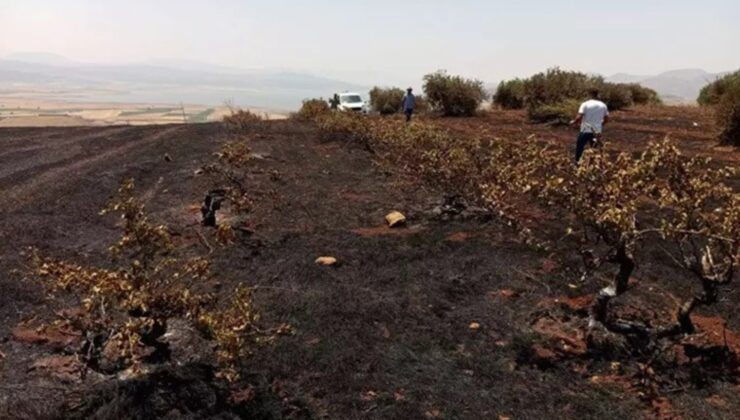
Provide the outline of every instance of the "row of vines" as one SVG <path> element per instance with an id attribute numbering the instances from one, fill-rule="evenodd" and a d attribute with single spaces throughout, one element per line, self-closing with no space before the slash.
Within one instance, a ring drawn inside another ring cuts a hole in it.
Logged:
<path id="1" fill-rule="evenodd" d="M 720 289 L 731 283 L 740 264 L 740 196 L 728 183 L 737 173 L 736 169 L 716 167 L 706 158 L 685 156 L 668 140 L 651 143 L 639 157 L 624 153 L 615 154 L 603 149 L 591 150 L 581 165 L 574 165 L 562 148 L 531 139 L 516 142 L 490 137 L 466 137 L 454 134 L 431 123 L 421 122 L 406 126 L 391 120 L 361 118 L 343 113 L 323 113 L 313 118 L 323 132 L 359 140 L 384 163 L 451 196 L 461 197 L 469 203 L 484 206 L 518 231 L 523 240 L 545 247 L 551 246 L 525 223 L 519 211 L 522 203 L 543 208 L 567 222 L 563 225 L 564 234 L 577 239 L 578 246 L 573 249 L 583 261 L 584 280 L 596 270 L 614 266 L 613 281 L 601 290 L 590 311 L 590 329 L 604 328 L 613 333 L 641 336 L 650 344 L 667 337 L 693 333 L 692 314 L 697 307 L 717 303 Z M 647 322 L 621 320 L 609 313 L 610 302 L 629 290 L 629 281 L 638 262 L 639 249 L 647 242 L 659 245 L 679 267 L 696 279 L 698 292 L 679 305 L 674 320 L 663 325 L 651 325 Z"/>
<path id="2" fill-rule="evenodd" d="M 226 291 L 214 286 L 228 280 L 221 277 L 221 270 L 213 268 L 213 254 L 238 239 L 258 193 L 248 187 L 253 158 L 243 135 L 249 125 L 259 124 L 262 118 L 251 113 L 239 112 L 226 119 L 225 126 L 228 139 L 211 163 L 196 171 L 211 186 L 202 208 L 203 217 L 202 226 L 188 226 L 188 237 L 199 238 L 204 248 L 184 245 L 182 226 L 172 227 L 154 222 L 147 211 L 143 200 L 136 192 L 133 179 L 125 180 L 100 214 L 107 217 L 117 216 L 121 232 L 118 240 L 109 247 L 110 259 L 102 264 L 83 264 L 48 257 L 33 249 L 28 252 L 31 275 L 48 284 L 53 298 L 63 294 L 72 295 L 77 307 L 58 312 L 59 317 L 37 328 L 49 332 L 59 331 L 68 336 L 81 338 L 69 348 L 88 370 L 113 377 L 139 377 L 161 366 L 171 365 L 169 336 L 175 334 L 173 325 L 185 325 L 208 343 L 208 351 L 187 348 L 188 357 L 211 366 L 220 379 L 237 386 L 241 376 L 242 365 L 257 348 L 270 343 L 278 336 L 291 331 L 288 325 L 264 326 L 253 302 L 254 289 L 243 284 Z M 216 213 L 226 203 L 232 215 L 229 219 L 216 222 Z"/>

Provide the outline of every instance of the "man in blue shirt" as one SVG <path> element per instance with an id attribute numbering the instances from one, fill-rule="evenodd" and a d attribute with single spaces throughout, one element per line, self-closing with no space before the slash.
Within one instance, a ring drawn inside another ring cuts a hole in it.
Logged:
<path id="1" fill-rule="evenodd" d="M 414 111 L 415 103 L 415 97 L 412 92 L 412 88 L 408 88 L 406 94 L 403 99 L 402 104 L 402 108 L 404 113 L 406 117 L 406 122 L 410 122 Z"/>

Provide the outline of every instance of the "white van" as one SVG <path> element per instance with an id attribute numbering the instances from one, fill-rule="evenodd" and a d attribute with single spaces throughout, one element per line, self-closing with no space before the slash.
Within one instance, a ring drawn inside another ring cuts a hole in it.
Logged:
<path id="1" fill-rule="evenodd" d="M 369 112 L 369 108 L 367 103 L 363 100 L 361 95 L 357 93 L 349 92 L 346 92 L 338 94 L 339 100 L 338 109 L 344 111 L 349 111 L 367 113 Z"/>

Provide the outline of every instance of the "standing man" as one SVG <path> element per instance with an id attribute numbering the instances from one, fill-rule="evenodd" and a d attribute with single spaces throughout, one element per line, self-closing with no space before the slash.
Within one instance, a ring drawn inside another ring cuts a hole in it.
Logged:
<path id="1" fill-rule="evenodd" d="M 404 113 L 406 117 L 406 123 L 410 122 L 414 111 L 415 105 L 415 97 L 412 92 L 412 88 L 407 88 L 407 92 L 402 101 L 402 108 Z"/>
<path id="2" fill-rule="evenodd" d="M 577 141 L 575 158 L 576 164 L 580 161 L 586 145 L 589 144 L 592 148 L 597 146 L 602 134 L 603 127 L 608 121 L 609 112 L 606 104 L 598 99 L 599 95 L 598 89 L 593 88 L 589 90 L 590 99 L 581 104 L 577 115 L 575 119 L 570 122 L 572 126 L 580 124 L 580 132 Z"/>
<path id="3" fill-rule="evenodd" d="M 331 99 L 329 99 L 330 108 L 333 110 L 337 110 L 340 103 L 339 95 L 335 93 Z"/>

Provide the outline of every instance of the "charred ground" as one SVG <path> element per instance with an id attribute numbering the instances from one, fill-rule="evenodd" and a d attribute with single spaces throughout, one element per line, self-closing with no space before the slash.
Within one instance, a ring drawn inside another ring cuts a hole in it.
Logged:
<path id="1" fill-rule="evenodd" d="M 0 417 L 60 417 L 60 409 L 79 416 L 224 416 L 363 418 L 499 418 L 683 416 L 687 418 L 732 418 L 740 406 L 735 378 L 712 378 L 705 383 L 691 381 L 691 371 L 673 378 L 678 388 L 665 390 L 656 398 L 618 374 L 612 360 L 581 357 L 577 353 L 549 354 L 543 343 L 562 331 L 540 334 L 549 327 L 539 313 L 557 307 L 570 318 L 602 284 L 578 284 L 578 262 L 562 260 L 517 242 L 510 230 L 480 213 L 440 214 L 441 197 L 433 191 L 422 189 L 375 165 L 372 156 L 360 146 L 337 139 L 324 139 L 312 125 L 293 121 L 268 122 L 245 136 L 258 159 L 252 181 L 256 189 L 272 192 L 272 199 L 259 201 L 250 218 L 251 238 L 227 248 L 216 247 L 212 232 L 199 227 L 198 206 L 210 184 L 195 173 L 228 138 L 221 124 L 177 126 L 0 130 L 0 289 Z M 258 395 L 240 412 L 221 400 L 219 388 L 201 366 L 185 366 L 139 382 L 127 382 L 119 388 L 110 378 L 59 374 L 59 369 L 44 369 L 38 361 L 57 352 L 47 336 L 45 345 L 30 344 L 14 333 L 20 323 L 33 319 L 46 319 L 75 302 L 47 299 L 43 285 L 27 278 L 21 250 L 34 246 L 47 254 L 85 262 L 106 262 L 106 250 L 117 235 L 116 222 L 97 214 L 122 179 L 133 176 L 153 218 L 169 225 L 182 245 L 194 254 L 212 252 L 223 290 L 237 284 L 259 285 L 255 300 L 268 322 L 290 322 L 296 333 L 259 352 L 249 363 L 249 379 Z M 616 114 L 608 138 L 616 147 L 639 150 L 648 140 L 671 133 L 683 149 L 714 156 L 731 165 L 738 161 L 737 151 L 713 148 L 714 129 L 710 117 L 695 109 L 636 109 Z M 656 318 L 671 316 L 655 303 L 671 295 L 688 295 L 693 282 L 672 269 L 668 259 L 650 250 L 635 274 L 640 283 L 621 305 L 624 312 L 653 308 Z M 521 112 L 496 112 L 472 119 L 438 120 L 455 130 L 486 130 L 502 137 L 525 138 L 533 134 L 561 143 L 564 153 L 570 153 L 572 131 L 526 123 Z M 704 316 L 705 335 L 722 334 L 732 342 L 740 322 L 733 310 L 738 301 L 737 289 L 723 293 L 723 301 Z M 409 226 L 401 230 L 388 230 L 382 217 L 393 209 L 409 216 Z M 533 215 L 544 228 L 561 228 L 562 222 L 541 213 Z M 338 258 L 338 267 L 318 267 L 313 261 L 324 254 Z M 577 330 L 563 340 L 578 348 Z M 152 391 L 155 387 L 172 389 L 165 398 Z M 131 408 L 146 400 L 153 411 Z"/>

